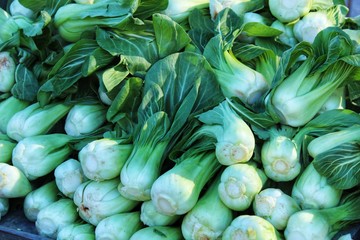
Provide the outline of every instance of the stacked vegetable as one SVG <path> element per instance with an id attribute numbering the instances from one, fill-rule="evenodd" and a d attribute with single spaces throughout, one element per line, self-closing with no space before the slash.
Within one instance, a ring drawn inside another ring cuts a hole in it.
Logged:
<path id="1" fill-rule="evenodd" d="M 22 199 L 25 217 L 34 223 L 40 235 L 56 239 L 146 239 L 328 239 L 360 220 L 360 147 L 359 83 L 360 77 L 360 23 L 358 17 L 347 17 L 348 9 L 343 1 L 312 0 L 290 1 L 272 0 L 234 1 L 202 0 L 193 1 L 151 0 L 130 1 L 108 0 L 79 1 L 61 0 L 14 0 L 4 9 L 0 9 L 0 92 L 0 119 L 1 143 L 0 184 L 1 216 L 7 215 L 13 199 Z"/>

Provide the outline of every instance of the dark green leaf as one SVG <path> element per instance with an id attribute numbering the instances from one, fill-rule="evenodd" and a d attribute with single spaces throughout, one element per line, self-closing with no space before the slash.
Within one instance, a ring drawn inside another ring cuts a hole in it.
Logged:
<path id="1" fill-rule="evenodd" d="M 244 119 L 244 121 L 260 129 L 267 129 L 272 126 L 278 123 L 265 112 L 263 112 L 257 113 L 252 111 L 245 107 L 242 103 L 235 100 L 233 101 L 229 101 L 229 102 L 232 107 L 240 116 L 240 117 Z"/>
<path id="2" fill-rule="evenodd" d="M 223 69 L 223 65 L 225 65 L 226 61 L 224 56 L 224 52 L 226 51 L 224 48 L 223 42 L 220 35 L 216 35 L 209 40 L 204 49 L 203 53 L 206 58 L 213 68 L 218 69 Z"/>
<path id="3" fill-rule="evenodd" d="M 347 87 L 349 94 L 350 101 L 355 105 L 360 106 L 360 82 L 358 81 L 354 82 L 352 82 L 347 85 Z"/>
<path id="4" fill-rule="evenodd" d="M 43 34 L 43 28 L 44 28 L 48 25 L 51 20 L 51 17 L 47 12 L 43 11 L 38 18 L 34 21 L 24 16 L 17 16 L 13 18 L 14 21 L 17 25 L 19 29 L 21 29 L 23 34 L 28 37 L 35 37 L 35 36 Z"/>
<path id="5" fill-rule="evenodd" d="M 153 24 L 155 33 L 155 37 L 160 58 L 162 58 L 179 51 L 189 44 L 191 40 L 185 30 L 177 23 L 167 16 L 162 14 L 153 14 Z"/>
<path id="6" fill-rule="evenodd" d="M 34 74 L 27 68 L 26 68 L 24 64 L 18 64 L 16 68 L 15 75 L 15 84 L 12 89 L 11 91 L 14 96 L 19 99 L 31 102 L 35 100 L 39 86 L 38 81 Z"/>
<path id="7" fill-rule="evenodd" d="M 356 72 L 355 70 L 352 77 L 351 75 L 351 80 L 360 80 L 360 75 L 359 71 L 360 65 L 360 54 L 350 54 L 345 56 L 344 56 L 340 58 L 340 60 L 352 66 L 353 66 L 357 67 Z"/>
<path id="8" fill-rule="evenodd" d="M 343 31 L 337 27 L 329 27 L 319 32 L 316 36 L 313 43 L 315 57 L 320 60 L 318 64 L 321 66 L 321 69 L 325 69 L 328 66 L 336 61 L 342 57 L 351 55 L 354 50 L 353 48 L 353 44 L 349 36 Z"/>
<path id="9" fill-rule="evenodd" d="M 328 183 L 339 189 L 349 189 L 356 186 L 360 185 L 360 147 L 359 143 L 346 143 L 338 146 L 316 156 L 313 161 L 315 169 L 322 175 L 326 177 L 328 181 Z"/>
<path id="10" fill-rule="evenodd" d="M 335 109 L 333 110 L 325 111 L 314 118 L 301 128 L 295 136 L 294 139 L 299 145 L 301 143 L 306 135 L 319 136 L 331 132 L 343 129 L 352 126 L 356 124 L 360 124 L 360 115 L 352 110 L 346 109 Z"/>
<path id="11" fill-rule="evenodd" d="M 141 91 L 143 83 L 142 79 L 134 77 L 126 79 L 124 85 L 120 89 L 117 95 L 110 106 L 107 112 L 106 116 L 107 120 L 111 122 L 115 122 L 119 121 L 119 115 L 121 119 L 124 115 L 122 114 L 126 113 L 132 115 L 136 112 L 141 100 Z"/>
<path id="12" fill-rule="evenodd" d="M 47 1 L 41 0 L 19 0 L 20 3 L 24 6 L 28 8 L 33 10 L 35 12 L 39 12 L 43 10 L 44 10 L 50 13 L 50 15 L 52 15 L 56 12 L 58 8 L 71 2 L 73 1 L 69 0 L 45 0 Z"/>
<path id="13" fill-rule="evenodd" d="M 147 111 L 155 112 L 161 110 L 166 112 L 172 124 L 172 128 L 169 133 L 168 137 L 172 136 L 181 129 L 191 115 L 197 114 L 218 104 L 223 98 L 219 85 L 217 83 L 216 78 L 209 64 L 202 55 L 191 52 L 183 52 L 170 55 L 158 61 L 151 67 L 146 75 L 144 90 L 145 95 L 152 93 L 149 97 L 143 99 L 142 105 L 139 109 L 139 118 L 144 114 L 151 115 Z"/>
<path id="14" fill-rule="evenodd" d="M 198 30 L 202 30 L 205 32 L 214 34 L 215 32 L 215 28 L 214 21 L 211 20 L 210 15 L 206 14 L 205 14 L 199 9 L 195 8 L 190 12 L 188 20 L 190 27 L 190 31 L 194 29 Z"/>
<path id="15" fill-rule="evenodd" d="M 128 32 L 116 33 L 111 31 L 107 31 L 102 29 L 98 29 L 96 33 L 96 39 L 99 45 L 108 52 L 113 55 L 121 55 L 125 60 L 128 66 L 128 70 L 133 74 L 138 72 L 142 73 L 146 72 L 151 65 L 159 58 L 158 53 L 157 47 L 155 41 L 155 37 L 153 33 L 145 31 L 134 34 L 134 32 Z"/>
<path id="16" fill-rule="evenodd" d="M 343 128 L 351 126 L 356 124 L 360 124 L 360 115 L 357 113 L 353 111 L 346 109 L 336 109 L 332 110 L 326 111 L 320 114 L 305 125 L 303 128 L 308 130 L 311 129 L 320 129 L 322 128 L 327 131 L 332 131 L 339 130 Z"/>
<path id="17" fill-rule="evenodd" d="M 82 68 L 82 75 L 84 76 L 88 76 L 95 72 L 97 70 L 108 65 L 115 57 L 108 53 L 108 52 L 101 48 L 97 48 L 89 55 L 87 57 L 84 61 Z"/>
<path id="18" fill-rule="evenodd" d="M 192 41 L 197 48 L 198 50 L 199 48 L 200 52 L 203 52 L 206 45 L 209 41 L 214 35 L 212 33 L 204 32 L 201 30 L 196 30 L 192 29 L 188 32 L 190 39 L 191 37 Z"/>
<path id="19" fill-rule="evenodd" d="M 207 108 L 214 104 L 219 103 L 219 100 L 223 98 L 220 88 L 216 80 L 216 77 L 211 67 L 205 58 L 200 54 L 189 52 L 183 52 L 170 55 L 154 64 L 147 74 L 145 80 L 145 92 L 152 83 L 155 83 L 159 85 L 163 91 L 166 105 L 164 110 L 172 116 L 188 95 L 189 92 L 196 87 L 198 95 L 195 104 L 192 108 L 192 112 L 202 111 L 205 108 Z"/>
<path id="20" fill-rule="evenodd" d="M 82 69 L 85 62 L 87 58 L 93 54 L 99 47 L 95 40 L 83 39 L 75 43 L 72 47 L 56 64 L 52 69 L 50 73 L 47 81 L 40 87 L 38 95 L 38 100 L 40 97 L 44 101 L 49 100 L 48 97 L 56 97 L 63 93 L 67 89 L 74 85 L 82 77 Z"/>
<path id="21" fill-rule="evenodd" d="M 225 49 L 227 49 L 231 47 L 233 42 L 236 38 L 241 32 L 242 27 L 243 23 L 243 19 L 238 16 L 233 10 L 229 8 L 226 8 L 220 12 L 217 16 L 215 20 L 215 28 L 217 33 L 221 36 L 222 40 L 224 43 Z"/>
<path id="22" fill-rule="evenodd" d="M 0 51 L 5 51 L 3 50 L 11 49 L 11 48 L 20 46 L 20 33 L 18 32 L 16 32 L 12 37 L 4 42 L 3 41 L 0 45 Z"/>
<path id="23" fill-rule="evenodd" d="M 215 34 L 214 23 L 211 19 L 209 15 L 205 15 L 198 9 L 194 9 L 190 14 L 188 19 L 190 27 L 190 29 L 188 32 L 189 35 L 196 47 L 202 52 L 204 49 L 207 43 L 214 35 Z"/>
<path id="24" fill-rule="evenodd" d="M 69 50 L 57 63 L 53 68 L 48 77 L 61 76 L 67 76 L 71 73 L 77 75 L 81 75 L 81 71 L 78 70 L 81 69 L 84 62 L 93 52 L 99 48 L 99 47 L 96 41 L 87 39 L 82 39 L 73 45 Z"/>
<path id="25" fill-rule="evenodd" d="M 154 148 L 159 142 L 163 141 L 171 126 L 171 123 L 166 113 L 162 111 L 160 111 L 153 114 L 148 118 L 146 120 L 141 126 L 142 126 L 141 131 L 135 136 L 137 141 L 136 142 L 137 146 L 136 147 L 146 146 L 152 148 Z"/>
<path id="26" fill-rule="evenodd" d="M 155 13 L 158 13 L 166 9 L 166 8 L 168 4 L 168 0 L 140 0 L 137 7 L 136 11 L 134 13 L 134 17 L 137 17 L 141 19 L 146 19 L 150 17 Z"/>

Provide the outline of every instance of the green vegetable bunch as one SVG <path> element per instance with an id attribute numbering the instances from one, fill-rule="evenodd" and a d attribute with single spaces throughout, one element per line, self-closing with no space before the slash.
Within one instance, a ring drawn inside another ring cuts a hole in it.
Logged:
<path id="1" fill-rule="evenodd" d="M 190 240 L 213 239 L 338 239 L 360 221 L 360 144 L 360 23 L 358 17 L 348 16 L 349 9 L 342 0 L 302 0 L 296 1 L 274 0 L 194 0 L 188 1 L 162 0 L 13 0 L 0 9 L 0 214 L 3 222 L 12 211 L 12 205 L 21 203 L 24 216 L 33 223 L 39 235 L 54 239 L 128 239 L 132 240 L 183 239 Z"/>

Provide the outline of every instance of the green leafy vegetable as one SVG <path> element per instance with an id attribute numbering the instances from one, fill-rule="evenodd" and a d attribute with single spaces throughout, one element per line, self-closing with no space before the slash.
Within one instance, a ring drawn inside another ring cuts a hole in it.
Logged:
<path id="1" fill-rule="evenodd" d="M 212 152 L 206 152 L 194 153 L 190 150 L 182 155 L 175 166 L 158 177 L 154 182 L 151 188 L 151 200 L 155 206 L 155 207 L 160 213 L 168 215 L 181 215 L 186 213 L 194 207 L 199 198 L 201 191 L 205 185 L 217 171 L 220 167 L 220 165 L 216 160 L 215 154 Z"/>
<path id="2" fill-rule="evenodd" d="M 359 173 L 360 169 L 359 126 L 355 125 L 338 131 L 331 132 L 316 138 L 309 143 L 308 148 L 309 154 L 314 158 L 313 163 L 315 168 L 319 173 L 327 178 L 329 183 L 339 189 L 349 189 L 359 184 L 360 182 Z"/>
<path id="3" fill-rule="evenodd" d="M 338 230 L 347 226 L 353 222 L 359 219 L 360 214 L 359 209 L 359 200 L 360 200 L 358 191 L 354 191 L 354 192 L 344 197 L 339 205 L 331 208 L 321 209 L 322 210 L 312 209 L 299 211 L 292 215 L 289 219 L 288 224 L 284 232 L 285 237 L 289 239 L 297 238 L 306 239 L 312 239 L 313 237 L 320 239 L 332 238 Z"/>
<path id="4" fill-rule="evenodd" d="M 153 65 L 146 75 L 142 102 L 138 110 L 138 122 L 135 130 L 134 149 L 122 170 L 120 175 L 122 186 L 118 187 L 122 194 L 132 199 L 143 200 L 150 200 L 150 189 L 152 184 L 160 174 L 160 168 L 164 160 L 165 154 L 176 141 L 178 135 L 192 116 L 200 113 L 206 109 L 212 107 L 220 101 L 223 97 L 216 82 L 215 77 L 209 64 L 204 57 L 198 54 L 190 52 L 183 52 L 169 55 Z"/>
<path id="5" fill-rule="evenodd" d="M 216 107 L 199 115 L 198 119 L 205 124 L 198 130 L 200 135 L 204 134 L 216 139 L 216 145 L 215 150 L 216 156 L 219 162 L 224 165 L 229 165 L 237 163 L 249 161 L 253 155 L 255 144 L 255 137 L 251 129 L 244 120 L 237 115 L 234 110 L 230 107 L 229 103 L 225 100 Z"/>
<path id="6" fill-rule="evenodd" d="M 97 51 L 100 47 L 95 40 L 83 39 L 74 44 L 70 49 L 53 67 L 49 73 L 48 78 L 45 83 L 41 85 L 37 95 L 37 98 L 41 105 L 45 105 L 54 98 L 58 97 L 68 89 L 78 82 L 80 78 L 84 77 L 83 72 L 84 66 L 84 62 L 89 58 L 95 58 L 100 61 L 96 63 L 100 66 L 104 66 L 108 64 L 112 61 L 113 57 L 111 55 L 104 51 L 99 55 Z M 86 75 L 89 75 L 89 72 L 86 72 Z"/>
<path id="7" fill-rule="evenodd" d="M 321 209 L 334 207 L 338 205 L 340 201 L 343 191 L 329 184 L 326 177 L 319 174 L 314 167 L 314 163 L 310 163 L 296 180 L 292 190 L 291 196 L 295 199 L 302 209 Z"/>

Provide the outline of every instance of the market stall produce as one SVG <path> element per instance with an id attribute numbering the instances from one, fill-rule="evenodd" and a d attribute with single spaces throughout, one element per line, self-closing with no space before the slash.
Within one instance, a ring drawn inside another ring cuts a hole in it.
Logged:
<path id="1" fill-rule="evenodd" d="M 354 2 L 341 0 L 235 0 L 231 1 L 209 0 L 180 1 L 172 0 L 15 0 L 1 1 L 0 20 L 0 239 L 173 239 L 199 240 L 204 239 L 356 239 L 360 233 L 360 18 Z"/>

